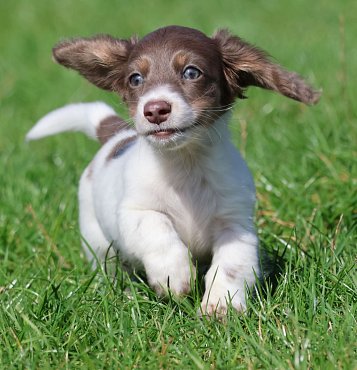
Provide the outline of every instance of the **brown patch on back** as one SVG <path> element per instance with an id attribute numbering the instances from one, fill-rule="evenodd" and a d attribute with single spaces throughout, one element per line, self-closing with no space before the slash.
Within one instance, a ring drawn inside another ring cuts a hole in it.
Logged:
<path id="1" fill-rule="evenodd" d="M 97 129 L 96 134 L 97 137 L 101 143 L 102 144 L 106 143 L 113 136 L 120 131 L 124 130 L 133 129 L 133 127 L 119 117 L 115 115 L 106 118 L 101 121 Z"/>
<path id="2" fill-rule="evenodd" d="M 109 161 L 117 157 L 127 149 L 131 143 L 132 143 L 136 140 L 137 136 L 135 135 L 133 135 L 121 140 L 114 145 L 114 146 L 106 158 L 106 161 Z"/>

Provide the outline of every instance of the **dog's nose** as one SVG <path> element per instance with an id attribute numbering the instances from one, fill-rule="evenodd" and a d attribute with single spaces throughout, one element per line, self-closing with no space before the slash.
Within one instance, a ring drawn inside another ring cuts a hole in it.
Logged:
<path id="1" fill-rule="evenodd" d="M 144 105 L 144 115 L 147 120 L 151 123 L 154 123 L 159 124 L 167 120 L 171 112 L 171 106 L 172 105 L 167 102 L 163 101 L 150 101 Z"/>

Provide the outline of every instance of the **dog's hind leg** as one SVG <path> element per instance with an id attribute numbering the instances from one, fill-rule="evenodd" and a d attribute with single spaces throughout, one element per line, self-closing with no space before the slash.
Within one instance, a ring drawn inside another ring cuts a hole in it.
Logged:
<path id="1" fill-rule="evenodd" d="M 93 201 L 91 175 L 91 166 L 89 165 L 83 173 L 80 181 L 78 197 L 79 197 L 79 218 L 80 228 L 83 240 L 82 241 L 82 245 L 87 257 L 92 263 L 93 268 L 96 268 L 100 262 L 105 266 L 108 264 L 113 265 L 109 262 L 116 262 L 116 253 L 111 247 L 111 243 L 105 237 L 96 217 Z"/>

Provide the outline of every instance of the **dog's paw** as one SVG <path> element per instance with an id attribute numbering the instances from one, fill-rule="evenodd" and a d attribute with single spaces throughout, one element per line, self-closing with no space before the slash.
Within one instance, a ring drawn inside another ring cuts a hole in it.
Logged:
<path id="1" fill-rule="evenodd" d="M 185 251 L 156 259 L 145 264 L 147 278 L 150 286 L 155 291 L 157 295 L 162 296 L 168 295 L 170 292 L 176 296 L 183 296 L 188 294 L 191 289 L 191 283 L 194 279 L 196 275 L 195 268 L 190 261 L 187 250 Z"/>
<path id="2" fill-rule="evenodd" d="M 218 302 L 213 300 L 209 300 L 208 302 L 202 302 L 199 310 L 198 315 L 201 316 L 215 317 L 219 319 L 226 317 L 228 310 L 229 306 L 231 305 L 236 311 L 240 313 L 244 313 L 246 310 L 246 305 L 241 302 L 237 304 L 232 304 L 232 302 L 231 301 L 227 301 L 226 297 L 224 302 L 223 303 L 220 299 Z"/>
<path id="3" fill-rule="evenodd" d="M 233 307 L 237 312 L 242 313 L 246 312 L 246 303 L 243 288 L 242 291 L 230 292 L 225 289 L 213 289 L 210 291 L 205 293 L 202 300 L 199 312 L 199 316 L 203 316 L 214 317 L 219 319 L 223 319 L 226 317 L 229 307 Z"/>

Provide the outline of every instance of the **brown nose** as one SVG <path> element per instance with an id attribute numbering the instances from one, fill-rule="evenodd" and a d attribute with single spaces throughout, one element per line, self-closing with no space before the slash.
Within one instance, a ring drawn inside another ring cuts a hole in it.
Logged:
<path id="1" fill-rule="evenodd" d="M 162 101 L 150 101 L 144 105 L 144 115 L 145 117 L 150 123 L 154 123 L 159 124 L 167 120 L 171 112 L 171 106 L 168 102 Z"/>

